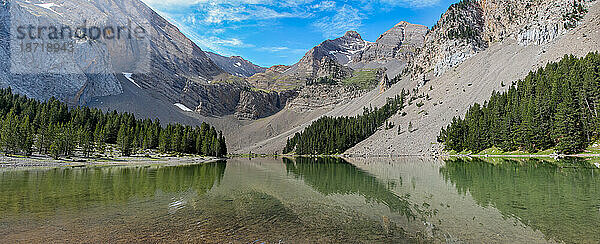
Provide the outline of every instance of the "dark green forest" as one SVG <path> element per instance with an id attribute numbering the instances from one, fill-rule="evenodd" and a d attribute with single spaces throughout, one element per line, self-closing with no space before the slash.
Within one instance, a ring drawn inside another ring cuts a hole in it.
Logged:
<path id="1" fill-rule="evenodd" d="M 476 153 L 494 146 L 508 152 L 518 150 L 533 153 L 550 149 L 555 149 L 559 152 L 568 154 L 581 152 L 588 146 L 599 139 L 600 127 L 600 55 L 596 53 L 591 53 L 583 58 L 577 58 L 573 56 L 566 56 L 560 61 L 556 63 L 550 63 L 545 67 L 529 73 L 526 78 L 515 83 L 505 92 L 494 92 L 489 100 L 482 105 L 476 104 L 470 107 L 464 118 L 454 118 L 451 124 L 441 130 L 438 141 L 444 144 L 446 149 L 461 152 L 466 150 Z"/>
<path id="2" fill-rule="evenodd" d="M 67 104 L 54 99 L 42 102 L 19 95 L 13 94 L 10 88 L 0 90 L 0 150 L 6 154 L 20 154 L 28 156 L 37 153 L 58 158 L 65 156 L 74 156 L 76 152 L 85 157 L 89 157 L 95 154 L 104 154 L 107 149 L 107 145 L 114 145 L 123 156 L 130 156 L 143 149 L 157 149 L 161 152 L 196 154 L 210 156 L 223 156 L 227 154 L 225 139 L 222 134 L 206 123 L 196 127 L 173 124 L 163 127 L 158 120 L 153 121 L 148 119 L 144 120 L 136 119 L 133 114 L 112 112 L 106 113 L 98 109 L 91 109 L 87 107 L 68 108 Z"/>
<path id="3" fill-rule="evenodd" d="M 299 155 L 332 155 L 342 153 L 375 133 L 379 127 L 383 126 L 386 121 L 393 115 L 403 108 L 406 95 L 404 91 L 399 95 L 394 98 L 388 98 L 386 105 L 378 109 L 364 108 L 362 115 L 351 117 L 340 117 L 336 118 L 330 117 L 324 117 L 314 122 L 301 133 L 296 133 L 292 138 L 288 138 L 283 154 L 294 152 Z"/>

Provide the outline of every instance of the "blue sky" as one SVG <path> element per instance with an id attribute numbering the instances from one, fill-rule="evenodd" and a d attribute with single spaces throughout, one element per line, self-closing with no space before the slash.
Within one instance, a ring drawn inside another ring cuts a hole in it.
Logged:
<path id="1" fill-rule="evenodd" d="M 204 50 L 211 51 L 227 56 L 238 55 L 259 65 L 267 67 L 278 64 L 292 64 L 297 62 L 309 49 L 327 39 L 333 39 L 343 35 L 347 30 L 357 30 L 366 41 L 375 41 L 379 35 L 390 29 L 398 22 L 405 21 L 430 27 L 436 23 L 440 16 L 455 0 L 142 0 L 178 27 Z"/>

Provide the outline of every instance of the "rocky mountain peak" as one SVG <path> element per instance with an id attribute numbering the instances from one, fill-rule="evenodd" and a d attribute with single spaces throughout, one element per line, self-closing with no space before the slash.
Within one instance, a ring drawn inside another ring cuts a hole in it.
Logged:
<path id="1" fill-rule="evenodd" d="M 401 21 L 397 23 L 394 27 L 402 26 L 406 26 L 415 25 L 417 24 L 412 24 L 412 23 L 405 21 Z"/>
<path id="2" fill-rule="evenodd" d="M 354 31 L 348 31 L 344 36 L 331 40 L 327 40 L 309 50 L 301 60 L 290 68 L 285 74 L 300 77 L 301 77 L 301 80 L 311 81 L 324 75 L 329 68 L 325 68 L 323 62 L 326 61 L 327 67 L 331 67 L 330 60 L 340 65 L 345 66 L 352 61 L 352 56 L 363 50 L 367 47 L 368 42 L 364 41 L 358 32 Z"/>
<path id="3" fill-rule="evenodd" d="M 349 38 L 358 39 L 362 40 L 362 39 L 361 35 L 357 32 L 353 30 L 350 30 L 345 33 L 344 37 Z"/>
<path id="4" fill-rule="evenodd" d="M 275 65 L 270 67 L 266 70 L 269 71 L 278 72 L 282 73 L 289 69 L 290 67 L 286 65 Z"/>
<path id="5" fill-rule="evenodd" d="M 382 67 L 388 70 L 388 75 L 393 78 L 402 70 L 403 70 L 408 62 L 413 59 L 417 52 L 423 45 L 426 33 L 430 30 L 425 26 L 413 24 L 405 21 L 402 21 L 384 33 L 373 43 L 368 43 L 366 47 L 352 56 L 353 60 L 349 65 L 354 68 L 378 68 Z"/>
<path id="6" fill-rule="evenodd" d="M 210 52 L 206 52 L 208 56 L 215 64 L 228 73 L 235 76 L 242 77 L 249 77 L 258 73 L 265 72 L 266 68 L 256 65 L 240 56 L 235 56 L 227 57 L 214 53 Z"/>

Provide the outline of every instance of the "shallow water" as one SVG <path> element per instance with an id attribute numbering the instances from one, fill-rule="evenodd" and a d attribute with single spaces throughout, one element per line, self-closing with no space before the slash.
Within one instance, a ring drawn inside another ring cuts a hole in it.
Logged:
<path id="1" fill-rule="evenodd" d="M 0 242 L 147 242 L 320 243 L 343 242 L 390 243 L 408 242 L 525 243 L 563 242 L 568 243 L 600 243 L 600 171 L 583 162 L 546 163 L 539 161 L 496 160 L 494 162 L 432 159 L 426 158 L 376 159 L 304 159 L 235 159 L 224 162 L 190 166 L 164 167 L 124 167 L 7 171 L 0 173 Z"/>

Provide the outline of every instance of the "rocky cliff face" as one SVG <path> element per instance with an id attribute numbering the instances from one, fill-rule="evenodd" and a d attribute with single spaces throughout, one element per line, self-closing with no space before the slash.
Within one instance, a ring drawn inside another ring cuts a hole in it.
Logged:
<path id="1" fill-rule="evenodd" d="M 422 74 L 432 72 L 434 76 L 439 76 L 462 63 L 467 59 L 487 48 L 490 44 L 511 39 L 516 41 L 521 45 L 543 45 L 551 42 L 571 28 L 575 27 L 585 14 L 587 8 L 596 1 L 594 0 L 532 0 L 528 1 L 514 0 L 501 1 L 497 0 L 464 0 L 459 3 L 452 5 L 427 35 L 424 46 L 411 65 L 413 78 L 421 78 Z"/>
<path id="2" fill-rule="evenodd" d="M 296 97 L 288 102 L 288 109 L 298 113 L 301 113 L 313 111 L 317 109 L 331 109 L 335 108 L 339 105 L 364 95 L 368 91 L 354 87 L 337 84 L 335 85 L 324 85 L 320 84 L 318 85 L 313 85 L 304 87 L 300 89 Z"/>
<path id="3" fill-rule="evenodd" d="M 550 42 L 570 29 L 578 25 L 590 6 L 596 0 L 557 0 L 535 1 L 512 1 L 480 0 L 479 2 L 484 12 L 485 26 L 484 39 L 489 42 L 501 41 L 507 38 L 512 38 L 517 40 L 520 45 L 542 45 Z"/>
<path id="4" fill-rule="evenodd" d="M 384 67 L 390 71 L 388 75 L 393 77 L 401 71 L 409 61 L 413 60 L 415 55 L 422 47 L 425 41 L 425 37 L 429 30 L 426 26 L 412 24 L 404 21 L 399 23 L 389 30 L 384 33 L 373 43 L 369 43 L 365 49 L 352 56 L 353 61 L 349 66 L 353 68 L 365 68 Z"/>
<path id="5" fill-rule="evenodd" d="M 222 69 L 230 74 L 241 77 L 249 77 L 254 75 L 258 73 L 262 73 L 266 71 L 266 68 L 256 65 L 246 60 L 239 56 L 226 57 L 212 52 L 207 52 L 207 54 L 212 61 L 218 66 Z"/>
<path id="6" fill-rule="evenodd" d="M 298 94 L 294 91 L 274 92 L 268 92 L 247 90 L 243 90 L 240 94 L 240 101 L 236 109 L 235 115 L 238 119 L 253 120 L 270 116 L 282 110 L 287 104 L 290 99 L 294 98 Z"/>
<path id="7" fill-rule="evenodd" d="M 266 90 L 273 90 L 275 91 L 288 90 L 295 87 L 301 81 L 296 80 L 291 77 L 285 77 L 284 74 L 290 67 L 285 65 L 276 65 L 269 68 L 263 73 L 259 73 L 252 76 L 247 79 L 248 83 L 256 88 Z"/>
<path id="8" fill-rule="evenodd" d="M 467 0 L 453 5 L 443 14 L 438 22 L 426 36 L 424 47 L 413 62 L 413 67 L 414 74 L 418 74 L 427 73 L 432 71 L 435 75 L 440 75 L 461 63 L 468 58 L 487 47 L 487 43 L 483 40 L 482 35 L 484 28 L 483 10 L 478 2 Z"/>
<path id="9" fill-rule="evenodd" d="M 211 117 L 214 116 L 221 116 L 234 115 L 237 119 L 246 120 L 252 120 L 267 117 L 278 112 L 286 106 L 288 100 L 296 96 L 296 92 L 292 90 L 277 92 L 254 89 L 249 86 L 242 86 L 235 84 L 227 84 L 201 85 L 189 83 L 178 97 L 177 101 L 196 112 L 202 115 Z M 219 101 L 217 104 L 213 101 Z"/>

